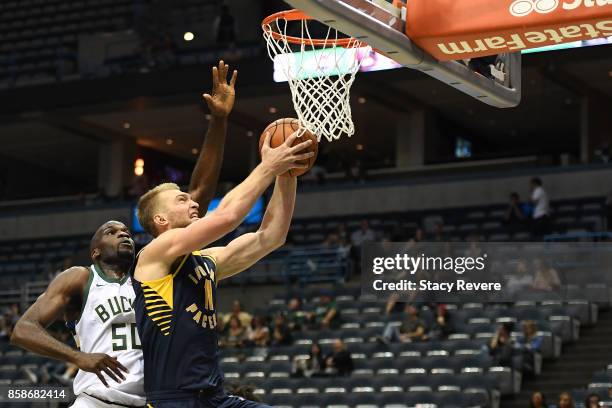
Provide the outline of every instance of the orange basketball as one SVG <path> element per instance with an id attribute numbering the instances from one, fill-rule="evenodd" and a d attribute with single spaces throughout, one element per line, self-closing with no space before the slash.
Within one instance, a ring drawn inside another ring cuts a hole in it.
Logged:
<path id="1" fill-rule="evenodd" d="M 260 137 L 259 146 L 260 156 L 266 133 L 270 131 L 271 135 L 270 146 L 274 148 L 282 144 L 288 137 L 299 129 L 299 121 L 294 118 L 283 118 L 273 122 L 265 128 Z M 309 171 L 313 166 L 318 154 L 318 144 L 317 139 L 309 130 L 302 130 L 303 134 L 294 141 L 293 146 L 309 139 L 313 140 L 313 144 L 309 147 L 299 152 L 298 154 L 303 154 L 312 151 L 316 154 L 309 159 L 297 162 L 301 164 L 307 164 L 309 168 L 303 169 L 292 169 L 287 172 L 283 176 L 297 177 Z"/>

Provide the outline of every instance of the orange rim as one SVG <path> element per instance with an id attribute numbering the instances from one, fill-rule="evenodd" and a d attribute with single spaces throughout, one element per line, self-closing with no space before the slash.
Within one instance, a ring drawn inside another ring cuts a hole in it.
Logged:
<path id="1" fill-rule="evenodd" d="M 265 18 L 262 22 L 262 27 L 263 31 L 271 35 L 274 39 L 287 41 L 289 43 L 302 45 L 303 44 L 307 44 L 315 46 L 327 46 L 354 47 L 358 47 L 364 45 L 362 42 L 352 37 L 339 39 L 306 39 L 306 38 L 290 36 L 273 31 L 270 24 L 275 21 L 282 19 L 288 21 L 311 20 L 313 19 L 303 12 L 297 9 L 292 9 L 275 13 Z"/>

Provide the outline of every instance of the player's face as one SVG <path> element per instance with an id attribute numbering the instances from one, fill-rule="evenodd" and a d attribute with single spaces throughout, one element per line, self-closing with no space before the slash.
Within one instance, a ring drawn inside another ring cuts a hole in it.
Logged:
<path id="1" fill-rule="evenodd" d="M 163 194 L 162 199 L 164 203 L 165 215 L 169 222 L 170 228 L 183 228 L 198 220 L 199 218 L 198 203 L 192 200 L 190 194 L 175 190 L 171 190 L 161 193 Z"/>
<path id="2" fill-rule="evenodd" d="M 114 259 L 123 259 L 121 260 L 133 259 L 135 250 L 135 246 L 128 228 L 122 223 L 115 221 L 111 221 L 102 225 L 99 229 L 96 235 L 98 239 L 96 246 L 99 252 L 98 259 L 105 261 L 110 261 Z"/>

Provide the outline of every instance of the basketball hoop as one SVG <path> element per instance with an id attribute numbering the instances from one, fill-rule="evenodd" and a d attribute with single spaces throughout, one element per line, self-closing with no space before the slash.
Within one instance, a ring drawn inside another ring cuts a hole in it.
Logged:
<path id="1" fill-rule="evenodd" d="M 340 37 L 338 31 L 330 26 L 326 28 L 326 34 L 317 38 L 313 38 L 309 24 L 313 20 L 301 11 L 296 9 L 272 14 L 262 21 L 263 35 L 267 43 L 268 53 L 271 59 L 282 66 L 283 74 L 289 82 L 293 104 L 301 126 L 316 135 L 319 140 L 324 136 L 329 142 L 338 139 L 344 134 L 350 136 L 354 134 L 354 125 L 352 120 L 350 102 L 350 90 L 362 59 L 358 57 L 358 48 L 368 45 L 353 38 Z"/>

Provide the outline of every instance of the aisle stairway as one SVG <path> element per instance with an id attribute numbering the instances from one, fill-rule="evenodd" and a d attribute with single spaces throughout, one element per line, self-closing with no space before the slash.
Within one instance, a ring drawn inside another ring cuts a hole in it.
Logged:
<path id="1" fill-rule="evenodd" d="M 586 328 L 581 328 L 581 338 L 574 344 L 564 346 L 562 356 L 556 361 L 546 361 L 541 375 L 535 380 L 526 380 L 523 384 L 522 391 L 512 399 L 502 401 L 501 408 L 524 408 L 529 406 L 529 400 L 532 393 L 537 390 L 542 391 L 546 397 L 549 404 L 555 404 L 558 396 L 561 392 L 584 387 L 591 379 L 593 372 L 605 368 L 606 362 L 612 362 L 612 344 L 610 340 L 612 336 L 612 311 L 600 311 L 599 321 L 594 327 Z"/>

